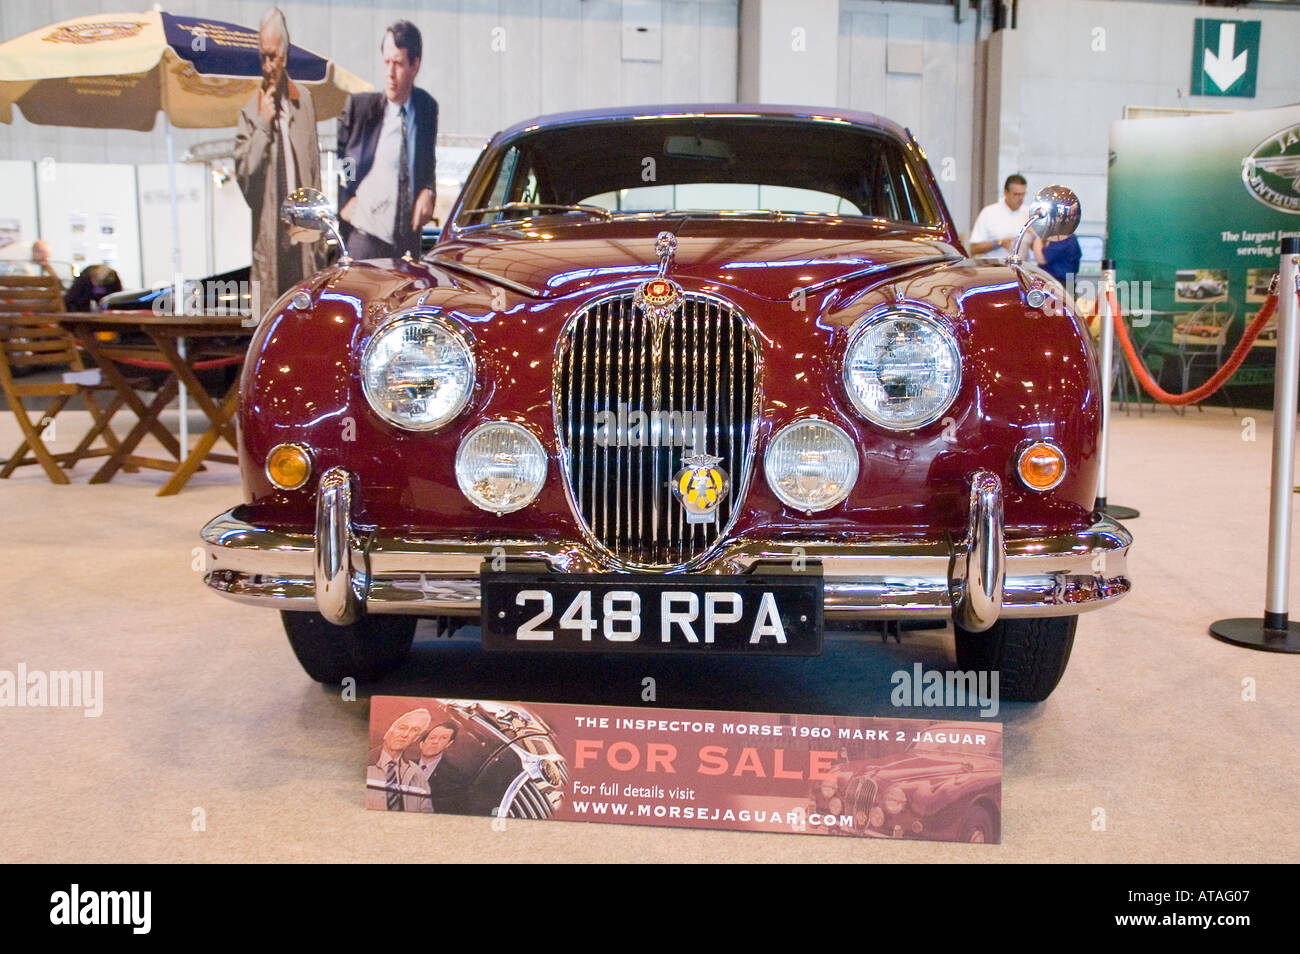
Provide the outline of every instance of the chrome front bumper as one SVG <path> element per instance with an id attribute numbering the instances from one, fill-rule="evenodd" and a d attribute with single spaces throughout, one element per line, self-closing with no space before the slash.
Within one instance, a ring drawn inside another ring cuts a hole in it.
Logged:
<path id="1" fill-rule="evenodd" d="M 818 562 L 824 577 L 825 615 L 840 618 L 950 618 L 973 631 L 985 630 L 1001 618 L 1075 615 L 1115 601 L 1130 590 L 1125 559 L 1133 538 L 1122 525 L 1100 514 L 1086 531 L 1049 537 L 1005 540 L 1001 488 L 998 477 L 982 470 L 972 477 L 967 538 L 953 541 L 882 540 L 854 546 L 825 541 L 782 542 L 735 540 L 715 557 L 706 573 L 745 574 L 766 563 Z M 320 478 L 315 533 L 266 529 L 249 524 L 228 512 L 212 520 L 201 533 L 207 553 L 204 582 L 234 600 L 286 610 L 316 611 L 332 622 L 345 625 L 365 613 L 477 616 L 480 608 L 480 569 L 486 560 L 499 568 L 515 561 L 543 561 L 556 573 L 609 572 L 583 544 L 542 544 L 525 540 L 437 539 L 386 536 L 357 527 L 351 518 L 355 479 L 339 467 Z"/>

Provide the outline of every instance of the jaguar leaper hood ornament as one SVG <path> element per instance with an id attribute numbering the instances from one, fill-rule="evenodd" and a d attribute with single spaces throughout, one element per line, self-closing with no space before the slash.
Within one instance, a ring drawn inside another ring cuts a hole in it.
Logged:
<path id="1" fill-rule="evenodd" d="M 664 278 L 672 267 L 677 246 L 677 240 L 675 234 L 669 231 L 662 231 L 656 236 L 655 251 L 660 263 L 657 277 Z"/>
<path id="2" fill-rule="evenodd" d="M 667 273 L 672 266 L 677 244 L 676 236 L 670 231 L 661 231 L 656 238 L 655 249 L 659 259 L 659 269 L 655 277 L 641 283 L 634 293 L 634 304 L 652 324 L 652 346 L 656 369 L 661 359 L 663 333 L 671 321 L 679 305 L 683 292 L 679 285 L 667 277 Z M 657 407 L 659 380 L 656 374 L 654 389 L 654 397 Z"/>

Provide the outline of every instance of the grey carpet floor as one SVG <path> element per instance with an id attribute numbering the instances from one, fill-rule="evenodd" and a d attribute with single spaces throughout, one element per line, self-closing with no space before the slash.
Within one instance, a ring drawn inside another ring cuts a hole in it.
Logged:
<path id="1" fill-rule="evenodd" d="M 101 670 L 104 711 L 92 719 L 73 709 L 0 708 L 0 861 L 642 861 L 1235 862 L 1300 860 L 1300 658 L 1235 649 L 1206 635 L 1211 620 L 1262 613 L 1269 472 L 1269 414 L 1252 411 L 1258 440 L 1245 442 L 1243 417 L 1212 409 L 1116 418 L 1110 500 L 1142 509 L 1130 565 L 1136 588 L 1120 605 L 1082 618 L 1070 668 L 1057 692 L 1043 705 L 1004 705 L 1003 845 L 976 846 L 515 821 L 496 831 L 487 819 L 365 812 L 363 786 L 369 693 L 443 695 L 636 705 L 644 675 L 656 677 L 659 706 L 977 719 L 975 712 L 898 710 L 889 705 L 889 675 L 915 661 L 938 666 L 952 653 L 950 632 L 921 632 L 898 646 L 850 632 L 830 633 L 825 656 L 814 660 L 568 660 L 524 665 L 481 654 L 472 629 L 449 641 L 418 643 L 409 665 L 349 702 L 311 682 L 298 668 L 273 613 L 235 604 L 206 592 L 194 567 L 198 528 L 241 498 L 236 469 L 213 464 L 175 498 L 153 496 L 164 475 L 146 470 L 91 487 L 92 461 L 77 466 L 71 486 L 54 486 L 33 466 L 0 483 L 0 669 Z M 85 416 L 61 416 L 55 448 L 72 446 Z M 0 454 L 18 442 L 16 422 L 0 415 Z"/>

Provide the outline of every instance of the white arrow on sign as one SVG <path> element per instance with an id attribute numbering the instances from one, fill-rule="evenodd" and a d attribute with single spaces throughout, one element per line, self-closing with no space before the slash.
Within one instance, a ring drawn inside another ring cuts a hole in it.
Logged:
<path id="1" fill-rule="evenodd" d="M 1204 52 L 1204 71 L 1218 87 L 1224 93 L 1246 72 L 1249 50 L 1244 51 L 1234 58 L 1233 53 L 1235 45 L 1235 24 L 1231 23 L 1220 23 L 1219 51 L 1217 56 L 1208 46 Z"/>

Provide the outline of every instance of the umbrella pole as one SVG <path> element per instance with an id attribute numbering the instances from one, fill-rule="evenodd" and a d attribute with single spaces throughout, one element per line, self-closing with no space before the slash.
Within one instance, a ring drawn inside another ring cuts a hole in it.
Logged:
<path id="1" fill-rule="evenodd" d="M 176 283 L 173 289 L 173 310 L 176 315 L 184 314 L 185 300 L 184 282 L 182 271 L 178 203 L 174 150 L 173 129 L 168 118 L 166 134 L 170 188 L 173 243 L 172 258 Z M 188 413 L 188 398 L 186 386 L 182 381 L 178 388 L 179 430 L 179 441 L 183 460 L 189 450 Z M 186 342 L 182 337 L 177 339 L 178 352 L 182 359 L 186 357 Z"/>

